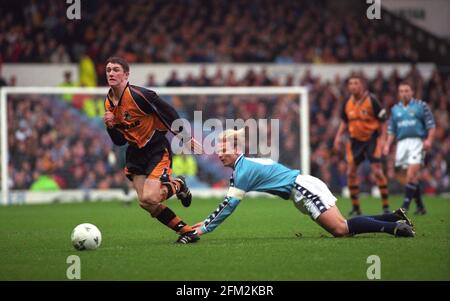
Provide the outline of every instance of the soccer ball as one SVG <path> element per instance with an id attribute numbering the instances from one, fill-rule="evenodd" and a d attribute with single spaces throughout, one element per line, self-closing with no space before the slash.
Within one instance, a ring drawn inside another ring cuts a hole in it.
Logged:
<path id="1" fill-rule="evenodd" d="M 98 248 L 101 244 L 102 237 L 99 229 L 95 225 L 88 223 L 84 223 L 75 227 L 72 232 L 71 236 L 71 240 L 74 248 L 80 251 L 83 250 L 94 250 Z"/>

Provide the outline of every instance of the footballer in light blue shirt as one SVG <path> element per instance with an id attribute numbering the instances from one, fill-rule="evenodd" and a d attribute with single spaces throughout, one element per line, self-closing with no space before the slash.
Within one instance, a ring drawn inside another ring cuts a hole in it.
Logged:
<path id="1" fill-rule="evenodd" d="M 422 198 L 419 182 L 420 168 L 423 163 L 425 152 L 431 150 L 433 140 L 435 132 L 435 122 L 434 117 L 428 105 L 424 101 L 413 98 L 413 90 L 411 84 L 405 82 L 400 84 L 398 90 L 400 101 L 392 107 L 390 117 L 388 123 L 388 137 L 383 151 L 385 155 L 389 154 L 393 142 L 397 140 L 395 160 L 395 166 L 403 169 L 402 174 L 406 169 L 405 194 L 404 201 L 402 207 L 407 211 L 413 198 L 415 199 L 417 207 L 416 214 L 425 214 L 426 212 Z M 400 179 L 405 179 L 403 175 Z"/>
<path id="2" fill-rule="evenodd" d="M 337 199 L 328 188 L 326 184 L 316 177 L 301 174 L 299 170 L 289 168 L 270 159 L 254 158 L 249 158 L 244 155 L 239 141 L 245 140 L 244 129 L 240 130 L 228 130 L 222 133 L 219 137 L 218 149 L 219 157 L 225 167 L 231 167 L 233 171 L 230 181 L 230 186 L 223 202 L 205 220 L 194 225 L 195 233 L 188 233 L 180 236 L 179 241 L 189 243 L 197 241 L 200 236 L 212 232 L 232 214 L 246 194 L 251 191 L 264 192 L 275 195 L 287 200 L 291 199 L 296 207 L 303 213 L 308 215 L 323 228 L 336 237 L 341 237 L 363 233 L 384 232 L 396 236 L 413 237 L 415 233 L 411 222 L 401 208 L 392 213 L 374 216 L 359 216 L 346 220 L 342 215 L 336 205 Z"/>

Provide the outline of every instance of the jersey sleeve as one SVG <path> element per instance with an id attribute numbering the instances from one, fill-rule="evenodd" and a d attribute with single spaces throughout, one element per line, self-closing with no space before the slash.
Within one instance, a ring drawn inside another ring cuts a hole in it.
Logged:
<path id="1" fill-rule="evenodd" d="M 344 101 L 344 102 L 341 107 L 341 119 L 346 123 L 348 123 L 348 118 L 346 112 L 346 107 L 347 101 Z"/>
<path id="2" fill-rule="evenodd" d="M 176 110 L 169 104 L 162 99 L 153 91 L 141 87 L 133 86 L 132 85 L 131 89 L 137 102 L 140 109 L 144 112 L 148 114 L 155 113 L 161 120 L 168 130 L 170 130 L 172 124 L 175 120 L 180 118 Z"/>
<path id="3" fill-rule="evenodd" d="M 203 222 L 202 231 L 204 233 L 208 233 L 213 231 L 224 221 L 232 214 L 239 204 L 245 195 L 245 191 L 244 191 L 232 186 L 231 185 L 223 202 L 219 204 L 215 211 L 210 214 Z"/>
<path id="4" fill-rule="evenodd" d="M 433 114 L 430 109 L 427 103 L 426 103 L 422 101 L 422 103 L 424 114 L 424 118 L 425 128 L 428 130 L 436 127 L 435 119 L 434 118 Z"/>
<path id="5" fill-rule="evenodd" d="M 114 128 L 107 128 L 107 131 L 112 141 L 115 145 L 121 146 L 126 144 L 127 142 L 127 141 L 123 134 L 117 129 L 113 127 Z"/>
<path id="6" fill-rule="evenodd" d="M 384 122 L 386 119 L 386 112 L 385 108 L 384 108 L 374 94 L 370 94 L 370 98 L 372 105 L 373 111 L 375 118 L 382 122 Z"/>

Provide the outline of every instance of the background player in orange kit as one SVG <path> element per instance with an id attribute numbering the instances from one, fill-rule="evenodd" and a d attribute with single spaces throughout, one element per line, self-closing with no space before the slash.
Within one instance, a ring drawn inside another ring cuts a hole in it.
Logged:
<path id="1" fill-rule="evenodd" d="M 140 206 L 147 211 L 155 218 L 168 227 L 180 234 L 184 235 L 185 239 L 177 242 L 182 243 L 192 238 L 191 242 L 199 239 L 193 228 L 184 222 L 169 208 L 161 203 L 175 194 L 186 208 L 190 205 L 192 197 L 185 180 L 182 176 L 172 179 L 171 175 L 172 155 L 170 144 L 165 135 L 170 130 L 172 122 L 179 118 L 178 113 L 168 104 L 161 99 L 155 92 L 141 87 L 130 85 L 128 81 L 129 73 L 129 66 L 126 60 L 119 57 L 110 57 L 106 63 L 106 75 L 110 89 L 105 100 L 105 110 L 104 121 L 112 141 L 117 145 L 123 145 L 127 143 L 125 175 L 132 181 L 137 194 Z M 199 144 L 193 139 L 185 140 L 198 148 Z"/>
<path id="2" fill-rule="evenodd" d="M 344 103 L 341 116 L 342 120 L 334 141 L 334 151 L 339 149 L 343 133 L 348 130 L 350 138 L 346 145 L 347 169 L 347 177 L 353 208 L 349 215 L 361 215 L 359 195 L 359 183 L 357 175 L 357 169 L 361 162 L 368 158 L 371 164 L 371 169 L 381 193 L 384 213 L 389 213 L 389 205 L 388 196 L 387 179 L 383 171 L 381 163 L 382 147 L 381 143 L 384 141 L 386 134 L 386 112 L 374 95 L 368 92 L 363 78 L 356 76 L 351 76 L 348 81 L 348 89 L 351 94 L 350 98 Z"/>

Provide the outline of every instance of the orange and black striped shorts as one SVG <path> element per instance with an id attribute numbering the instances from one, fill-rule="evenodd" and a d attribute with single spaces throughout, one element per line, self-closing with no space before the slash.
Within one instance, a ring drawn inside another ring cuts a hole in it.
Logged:
<path id="1" fill-rule="evenodd" d="M 353 164 L 358 165 L 366 159 L 370 161 L 370 163 L 376 163 L 381 161 L 381 141 L 379 135 L 374 135 L 367 141 L 360 141 L 356 139 L 351 138 L 347 143 L 346 148 L 346 156 L 348 164 Z"/>

